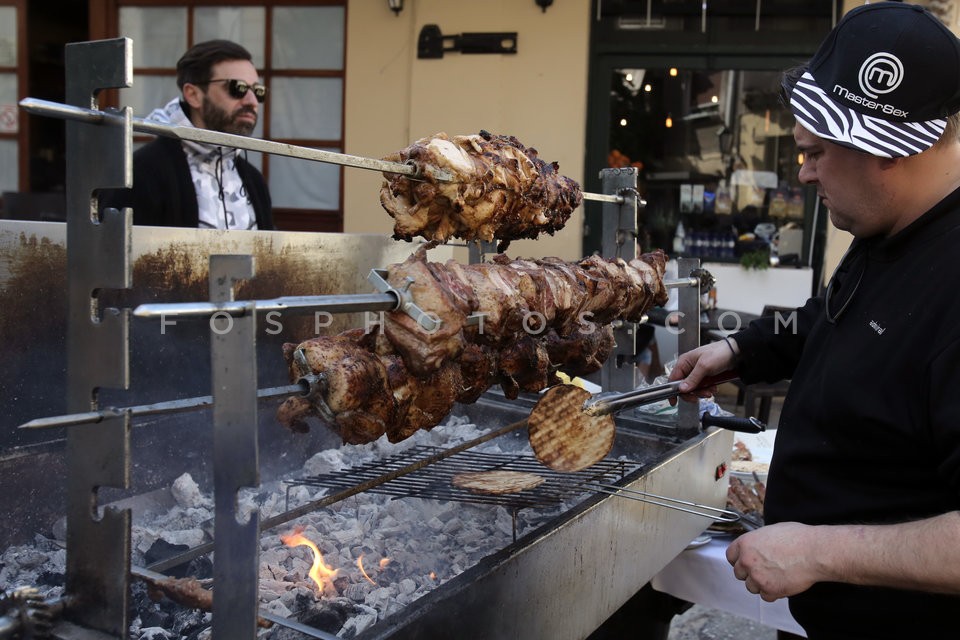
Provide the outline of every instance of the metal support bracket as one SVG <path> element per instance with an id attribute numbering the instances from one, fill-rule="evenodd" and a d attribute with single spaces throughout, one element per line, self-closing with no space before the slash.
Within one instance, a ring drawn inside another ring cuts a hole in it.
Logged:
<path id="1" fill-rule="evenodd" d="M 637 209 L 639 197 L 624 197 L 624 194 L 637 194 L 638 170 L 634 167 L 601 169 L 602 193 L 621 195 L 618 203 L 605 201 L 602 205 L 602 255 L 606 257 L 618 257 L 628 262 L 637 257 Z M 629 322 L 614 323 L 615 348 L 603 365 L 601 373 L 601 385 L 604 391 L 627 391 L 635 389 L 639 382 L 637 369 L 634 362 L 637 348 L 636 341 L 636 324 Z"/>
<path id="2" fill-rule="evenodd" d="M 503 32 L 465 33 L 457 35 L 443 35 L 438 24 L 427 24 L 422 27 L 418 39 L 418 59 L 441 59 L 446 52 L 459 52 L 465 54 L 517 54 L 518 32 Z"/>
<path id="3" fill-rule="evenodd" d="M 72 412 L 96 410 L 99 388 L 129 388 L 129 311 L 99 308 L 96 292 L 102 289 L 131 288 L 131 211 L 97 210 L 96 189 L 112 187 L 128 187 L 132 185 L 131 114 L 126 108 L 120 123 L 108 127 L 76 122 L 66 122 L 67 263 L 69 306 L 67 345 L 67 409 Z M 130 416 L 123 414 L 106 418 L 93 429 L 71 430 L 67 435 L 67 548 L 66 591 L 76 603 L 65 616 L 72 621 L 115 637 L 126 637 L 128 626 L 128 583 L 130 547 L 130 511 L 108 508 L 98 517 L 97 492 L 100 487 L 128 488 L 130 476 Z M 132 86 L 132 40 L 125 38 L 65 45 L 66 102 L 79 107 L 96 108 L 96 94 L 102 89 Z M 99 154 L 93 162 L 91 150 Z"/>
<path id="4" fill-rule="evenodd" d="M 211 317 L 211 369 L 212 373 L 214 490 L 215 494 L 214 547 L 213 640 L 230 640 L 255 639 L 257 631 L 259 560 L 259 514 L 255 511 L 245 515 L 237 512 L 239 492 L 244 488 L 257 488 L 260 482 L 258 453 L 256 313 L 236 318 L 222 312 Z M 210 257 L 209 278 L 211 302 L 228 302 L 234 299 L 235 281 L 254 277 L 254 257 L 247 255 L 215 255 Z"/>
<path id="5" fill-rule="evenodd" d="M 701 290 L 705 283 L 703 273 L 712 278 L 709 273 L 701 269 L 699 260 L 690 258 L 678 258 L 678 276 L 700 279 L 700 286 L 682 287 L 678 292 L 679 327 L 678 344 L 678 352 L 683 353 L 698 348 L 700 343 Z M 695 403 L 680 401 L 678 405 L 677 421 L 678 435 L 682 438 L 692 437 L 700 432 L 699 406 Z"/>

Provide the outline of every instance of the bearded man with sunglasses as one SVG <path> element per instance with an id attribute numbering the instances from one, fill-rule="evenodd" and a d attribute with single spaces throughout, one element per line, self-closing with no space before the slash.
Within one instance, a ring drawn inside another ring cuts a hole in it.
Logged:
<path id="1" fill-rule="evenodd" d="M 804 157 L 799 180 L 815 186 L 835 225 L 855 238 L 822 297 L 812 298 L 792 316 L 761 318 L 739 333 L 681 356 L 670 376 L 686 391 L 696 389 L 705 376 L 735 368 L 743 382 L 792 380 L 782 410 L 767 486 L 764 527 L 733 540 L 726 553 L 736 577 L 767 602 L 789 596 L 791 612 L 811 638 L 956 638 L 960 600 L 960 302 L 960 147 L 957 112 L 960 108 L 960 41 L 935 17 L 920 6 L 883 1 L 858 7 L 844 16 L 805 67 L 784 76 L 784 94 L 796 119 L 795 138 Z"/>
<path id="2" fill-rule="evenodd" d="M 235 148 L 164 137 L 159 137 L 135 151 L 133 159 L 133 187 L 127 193 L 104 200 L 107 206 L 129 206 L 133 208 L 134 224 L 240 230 L 273 230 L 271 197 L 263 175 Z M 163 124 L 196 127 L 224 133 L 250 136 L 257 125 L 260 106 L 267 96 L 267 88 L 261 83 L 250 53 L 241 45 L 225 40 L 212 40 L 196 44 L 181 57 L 177 64 L 177 83 L 182 94 L 162 108 L 155 110 L 145 119 Z"/>

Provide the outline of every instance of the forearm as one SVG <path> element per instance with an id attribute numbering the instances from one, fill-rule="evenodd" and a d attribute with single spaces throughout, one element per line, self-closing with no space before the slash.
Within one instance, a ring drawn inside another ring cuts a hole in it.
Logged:
<path id="1" fill-rule="evenodd" d="M 960 513 L 951 512 L 924 520 L 892 525 L 853 525 L 813 526 L 792 522 L 779 523 L 748 532 L 730 544 L 726 554 L 737 578 L 745 581 L 747 589 L 768 601 L 801 593 L 817 582 L 834 582 L 955 594 L 960 594 Z"/>
<path id="2" fill-rule="evenodd" d="M 923 520 L 893 525 L 851 525 L 820 527 L 815 552 L 819 557 L 825 580 L 855 584 L 960 594 L 960 513 L 953 512 Z"/>

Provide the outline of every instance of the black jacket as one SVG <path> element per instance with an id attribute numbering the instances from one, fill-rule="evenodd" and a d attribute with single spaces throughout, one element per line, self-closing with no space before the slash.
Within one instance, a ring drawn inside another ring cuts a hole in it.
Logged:
<path id="1" fill-rule="evenodd" d="M 960 298 L 956 284 L 960 275 L 960 194 L 958 190 L 891 239 L 856 240 L 838 273 L 839 284 L 830 308 L 834 314 L 848 298 L 849 304 L 833 324 L 826 319 L 823 297 L 812 299 L 797 312 L 795 324 L 765 317 L 735 336 L 744 356 L 739 372 L 745 382 L 791 378 L 790 389 L 782 410 L 765 501 L 766 522 L 796 521 L 809 524 L 900 523 L 960 509 L 960 332 Z M 791 610 L 812 638 L 941 638 L 945 623 L 955 627 L 960 598 L 890 589 L 859 587 L 845 584 L 821 583 L 791 599 Z"/>
<path id="2" fill-rule="evenodd" d="M 186 156 L 180 141 L 173 138 L 159 137 L 135 151 L 133 158 L 133 188 L 129 190 L 117 190 L 103 199 L 103 205 L 119 208 L 126 206 L 133 207 L 133 224 L 140 225 L 186 227 L 198 227 L 199 221 L 198 201 Z M 274 230 L 271 199 L 265 180 L 259 170 L 241 157 L 237 157 L 237 169 L 254 209 L 258 230 Z"/>

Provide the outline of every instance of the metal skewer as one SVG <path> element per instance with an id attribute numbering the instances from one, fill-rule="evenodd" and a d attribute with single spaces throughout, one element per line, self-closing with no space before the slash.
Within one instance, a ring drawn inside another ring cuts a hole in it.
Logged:
<path id="1" fill-rule="evenodd" d="M 334 313 L 343 313 L 369 311 L 383 311 L 396 309 L 398 305 L 397 296 L 390 294 L 345 294 L 341 295 L 290 296 L 264 300 L 234 301 L 223 303 L 202 302 L 182 303 L 158 303 L 142 304 L 133 309 L 133 316 L 140 318 L 187 318 L 208 317 L 218 313 L 225 313 L 233 317 L 241 317 L 253 312 L 325 310 Z"/>
<path id="2" fill-rule="evenodd" d="M 417 176 L 420 172 L 416 165 L 399 163 L 327 151 L 267 140 L 191 127 L 161 124 L 135 117 L 132 120 L 132 128 L 139 132 L 210 144 L 214 144 L 267 153 L 411 176 Z M 125 121 L 124 117 L 116 112 L 96 110 L 33 98 L 25 98 L 18 104 L 29 113 L 96 124 L 107 124 L 122 125 Z M 437 179 L 450 179 L 437 175 Z"/>
<path id="3" fill-rule="evenodd" d="M 415 178 L 421 176 L 421 167 L 413 163 L 400 163 L 322 150 L 267 140 L 191 127 L 162 124 L 134 116 L 131 120 L 133 130 L 144 133 L 210 144 L 220 145 L 260 152 L 409 176 Z M 23 98 L 18 105 L 29 113 L 95 124 L 111 124 L 119 126 L 125 124 L 125 117 L 118 112 L 91 109 L 35 98 Z M 589 200 L 622 204 L 625 198 L 620 195 L 602 194 L 583 192 L 584 199 Z M 442 181 L 452 181 L 453 176 L 444 170 L 431 172 L 429 177 Z"/>
<path id="4" fill-rule="evenodd" d="M 99 423 L 105 419 L 129 413 L 131 417 L 177 412 L 212 406 L 213 402 L 212 395 L 118 408 L 108 407 L 100 410 L 34 419 L 19 426 L 18 429 L 43 429 Z M 257 398 L 266 399 L 294 394 L 310 396 L 321 382 L 320 376 L 309 375 L 302 377 L 294 384 L 257 390 Z"/>

